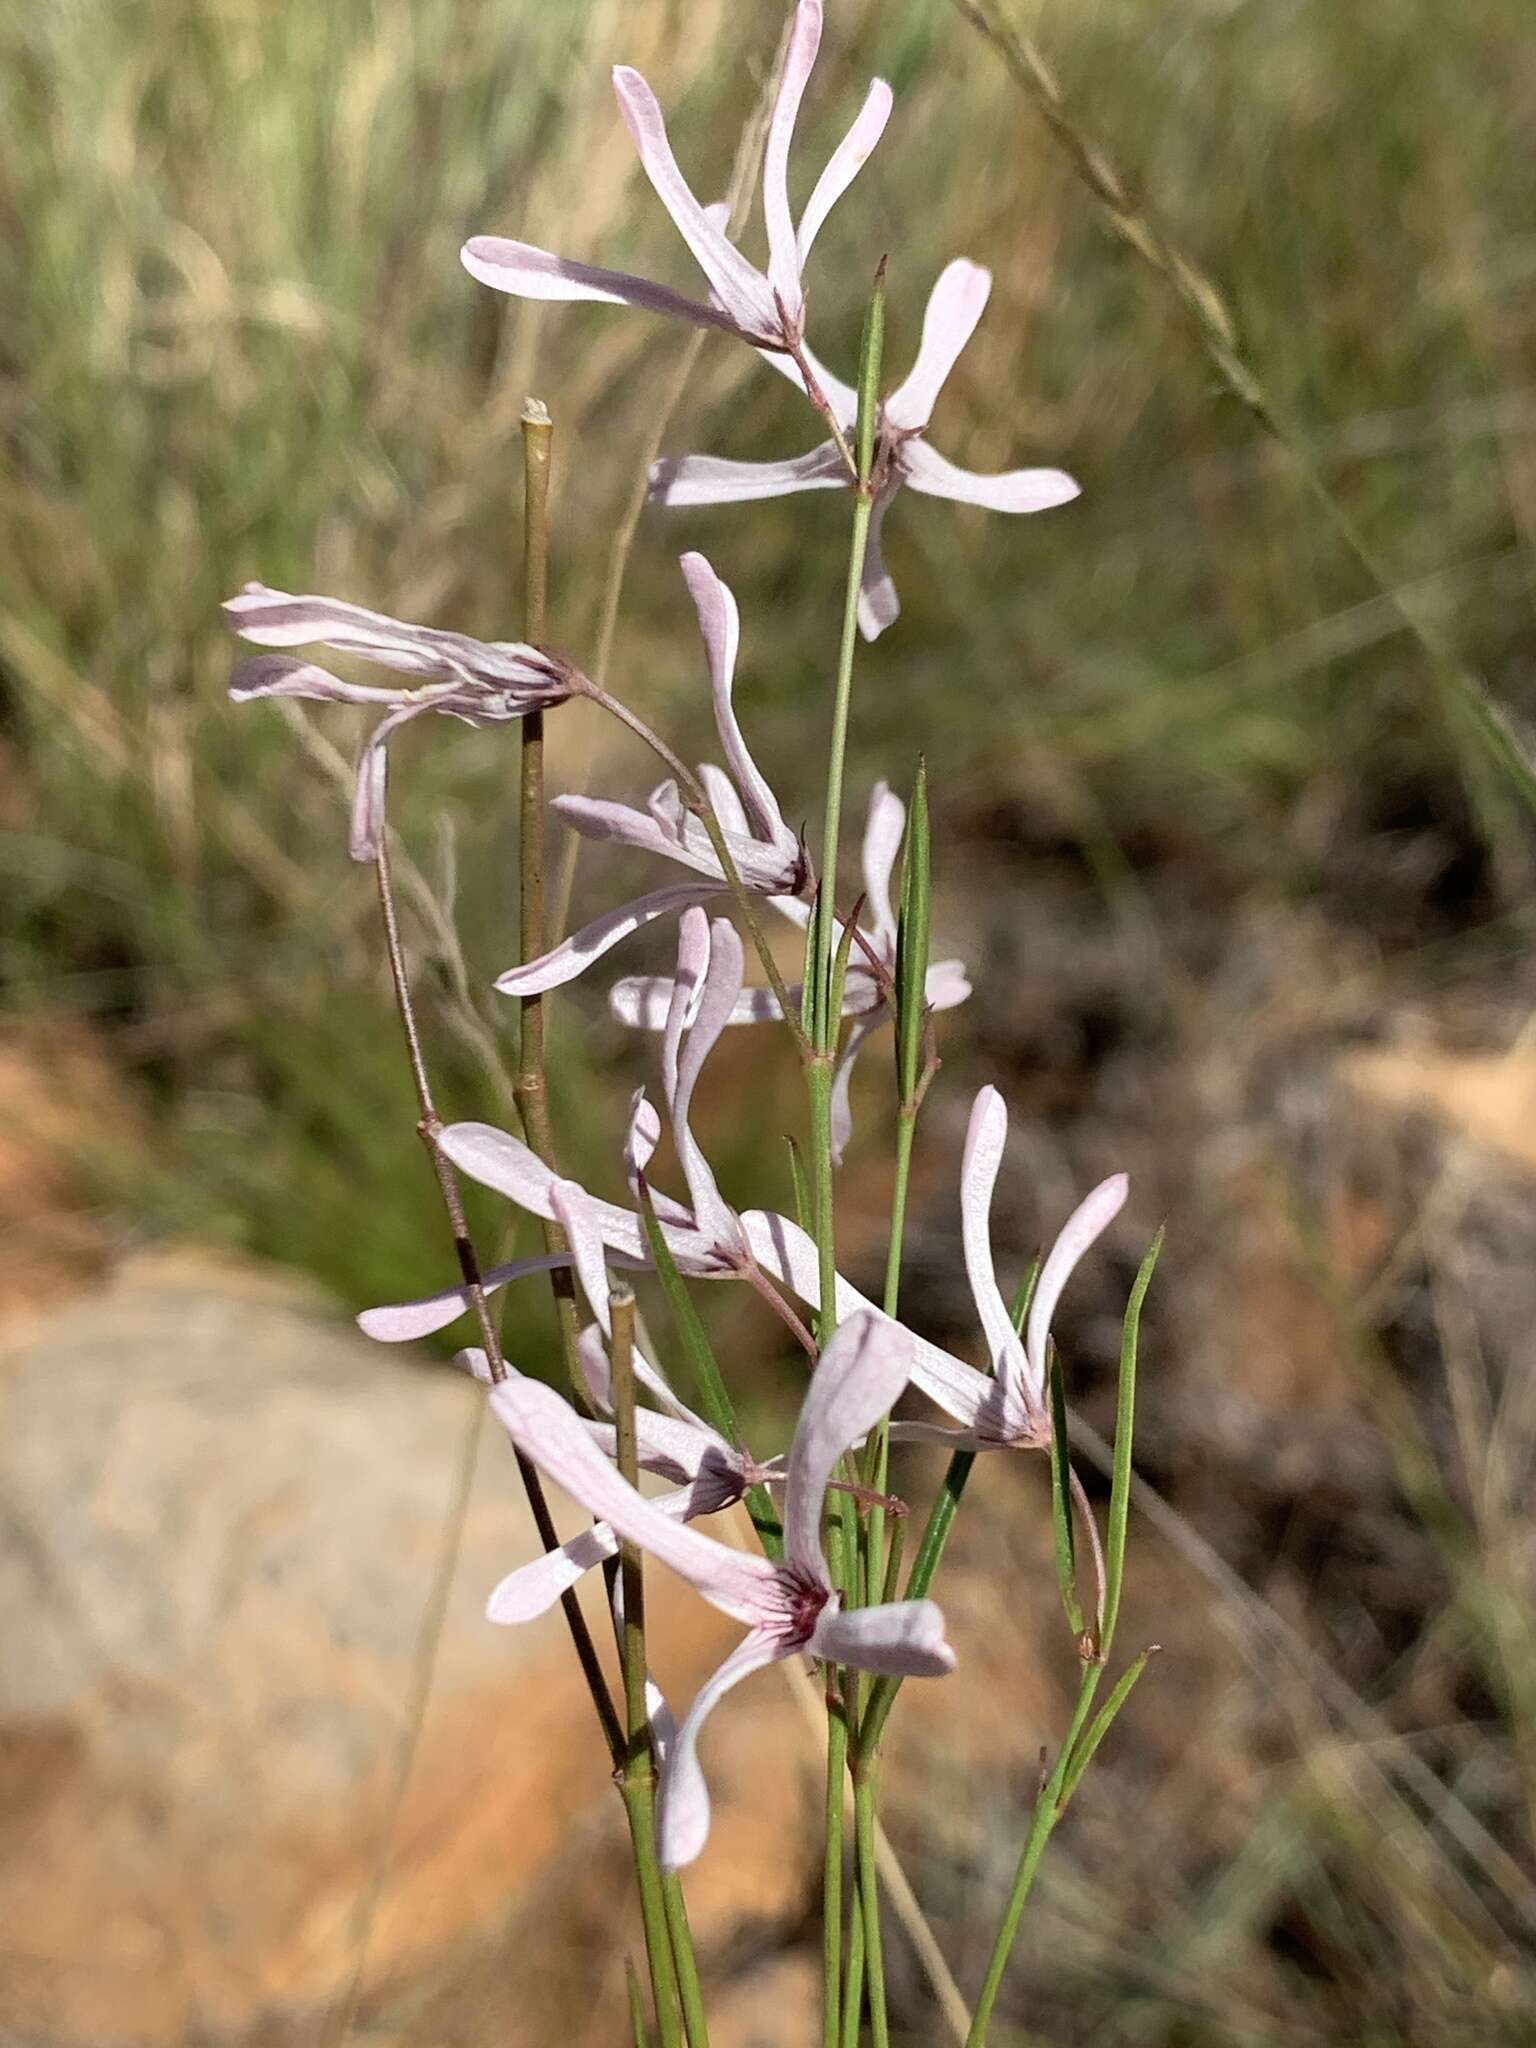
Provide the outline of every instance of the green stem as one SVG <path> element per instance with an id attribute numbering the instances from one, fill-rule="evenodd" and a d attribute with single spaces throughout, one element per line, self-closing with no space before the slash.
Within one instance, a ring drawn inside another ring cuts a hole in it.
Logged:
<path id="1" fill-rule="evenodd" d="M 875 1841 L 876 1771 L 873 1759 L 862 1759 L 855 1771 L 854 1788 L 857 1876 L 866 1961 L 866 1976 L 873 2048 L 889 2048 Z"/>
<path id="2" fill-rule="evenodd" d="M 953 1453 L 941 1488 L 932 1505 L 908 1583 L 906 1597 L 912 1599 L 923 1597 L 930 1587 L 952 1527 L 976 1454 L 966 1450 Z M 892 1674 L 877 1678 L 860 1729 L 860 1744 L 862 1752 L 874 1755 L 902 1681 Z"/>
<path id="3" fill-rule="evenodd" d="M 694 1944 L 681 1881 L 676 1872 L 663 1873 L 662 1890 L 672 1956 L 681 1999 L 687 2048 L 709 2048 L 708 2030 Z"/>
<path id="4" fill-rule="evenodd" d="M 967 2048 L 983 2048 L 997 1996 L 1017 1935 L 1021 1916 L 1047 1843 L 1065 1804 L 1061 1796 L 1079 1736 L 1086 1723 L 1103 1667 L 1092 1663 L 1083 1666 L 1077 1702 L 1069 1730 L 1035 1806 L 1030 1828 L 997 1933 L 967 2039 Z"/>
<path id="5" fill-rule="evenodd" d="M 828 1722 L 823 1883 L 823 2048 L 841 2048 L 842 1905 L 844 1782 L 847 1753 L 847 1718 L 838 1690 L 838 1671 L 829 1665 L 826 1671 L 826 1698 Z"/>
<path id="6" fill-rule="evenodd" d="M 624 1684 L 626 1743 L 621 1786 L 629 1824 L 655 2012 L 662 2048 L 683 2048 L 673 1938 L 656 1841 L 654 1800 L 656 1775 L 646 1703 L 646 1654 L 643 1568 L 639 1550 L 627 1541 L 620 1548 L 620 1579 L 623 1595 L 621 1651 Z M 631 1288 L 617 1286 L 609 1297 L 612 1321 L 611 1372 L 618 1472 L 632 1487 L 638 1483 L 638 1467 L 633 1360 L 635 1298 Z M 696 2048 L 690 2031 L 687 2048 Z"/>
<path id="7" fill-rule="evenodd" d="M 859 2048 L 860 2023 L 864 2007 L 865 1960 L 863 1919 L 861 1914 L 854 1914 L 850 1923 L 844 1997 L 841 2048 Z"/>
<path id="8" fill-rule="evenodd" d="M 545 782 L 543 713 L 531 712 L 520 721 L 519 907 L 520 959 L 525 963 L 538 958 L 546 948 L 544 889 Z M 525 510 L 523 543 L 524 637 L 537 645 L 544 638 L 548 571 L 548 498 L 553 427 L 543 402 L 529 397 L 522 411 Z M 528 1144 L 547 1167 L 557 1166 L 546 1073 L 543 997 L 536 995 L 521 997 L 518 1060 L 513 1092 Z M 556 1267 L 549 1273 L 567 1376 L 573 1390 L 581 1387 L 576 1349 L 579 1325 L 573 1278 L 569 1267 Z M 551 1252 L 568 1250 L 565 1234 L 557 1222 L 544 1222 L 545 1247 Z"/>

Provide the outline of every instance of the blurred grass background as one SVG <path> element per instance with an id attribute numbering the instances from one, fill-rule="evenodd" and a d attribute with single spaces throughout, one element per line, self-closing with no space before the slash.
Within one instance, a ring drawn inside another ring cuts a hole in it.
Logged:
<path id="1" fill-rule="evenodd" d="M 220 601 L 253 575 L 491 637 L 516 637 L 520 403 L 537 391 L 558 422 L 552 638 L 587 659 L 599 631 L 611 549 L 687 336 L 636 314 L 517 306 L 473 286 L 455 260 L 466 233 L 495 230 L 688 284 L 688 258 L 635 166 L 606 81 L 621 59 L 651 77 L 700 193 L 722 192 L 782 27 L 779 4 L 346 0 L 321 11 L 229 0 L 126 0 L 109 10 L 45 4 L 0 28 L 0 393 L 9 471 L 0 509 L 0 959 L 10 1018 L 37 1036 L 79 1021 L 132 1091 L 134 1143 L 85 1121 L 73 1137 L 99 1206 L 130 1232 L 193 1232 L 311 1269 L 353 1305 L 438 1283 L 442 1240 L 381 980 L 368 878 L 344 862 L 340 713 L 313 720 L 307 750 L 278 711 L 230 711 Z M 1292 467 L 1217 384 L 1179 309 L 1121 245 L 995 52 L 939 0 L 836 0 L 796 160 L 818 163 L 874 71 L 897 88 L 893 127 L 820 244 L 812 281 L 816 346 L 846 370 L 874 258 L 891 257 L 891 363 L 907 359 L 932 277 L 957 252 L 993 268 L 994 298 L 934 421 L 943 452 L 980 469 L 1059 461 L 1083 483 L 1080 504 L 1018 523 L 908 495 L 886 526 L 903 619 L 862 661 L 851 773 L 904 785 L 926 751 L 956 920 L 987 939 L 992 992 L 954 1026 L 947 1085 L 1011 1061 L 1040 1114 L 1071 1124 L 1099 1031 L 1238 975 L 1253 919 L 1344 925 L 1395 1005 L 1467 998 L 1511 1037 L 1530 932 L 1530 819 L 1456 728 L 1391 594 L 1401 590 L 1519 719 L 1536 714 L 1531 613 L 1536 512 L 1536 48 L 1518 0 L 1386 6 L 1038 0 L 1015 15 L 1050 55 L 1074 112 L 1230 301 L 1264 387 L 1388 572 L 1386 592 L 1345 553 Z M 791 817 L 813 817 L 847 507 L 831 493 L 759 508 L 641 518 L 629 559 L 609 681 L 665 730 L 707 741 L 702 666 L 674 558 L 701 545 L 743 603 L 742 716 Z M 1347 1999 L 1293 1928 L 1277 1937 L 1280 2018 L 1196 2013 L 1166 1957 L 1086 2039 L 1479 2041 L 1506 2027 L 1509 1978 L 1476 1991 L 1407 1880 L 1346 1915 Z M 473 992 L 512 958 L 514 746 L 433 726 L 396 750 L 395 818 L 455 924 Z M 753 458 L 810 445 L 815 428 L 786 385 L 712 338 L 688 380 L 664 444 Z M 573 1160 L 599 1160 L 633 1060 L 586 991 L 558 1005 L 555 1085 Z M 1500 1758 L 1536 1740 L 1520 1555 L 1494 1573 L 1501 1663 L 1477 1703 Z M 1295 1798 L 1272 1810 L 1271 1864 L 1301 1891 L 1351 1894 L 1353 1845 L 1335 1807 Z M 1076 923 L 1109 955 L 1098 1014 L 1017 1039 Z M 556 721 L 556 774 L 635 792 L 649 767 L 575 711 Z M 448 1109 L 500 1115 L 458 1002 L 429 998 Z M 1035 860 L 1069 880 L 1055 937 L 1011 918 Z M 577 869 L 578 915 L 629 891 L 624 866 L 595 856 Z M 1210 1883 L 1208 1916 L 1259 1914 L 1241 1871 Z M 423 986 L 448 992 L 459 962 L 424 934 Z M 1432 1455 L 1416 1527 L 1458 1491 Z M 721 1143 L 767 1159 L 776 1111 Z M 1405 2008 L 1400 1944 L 1424 1965 Z"/>

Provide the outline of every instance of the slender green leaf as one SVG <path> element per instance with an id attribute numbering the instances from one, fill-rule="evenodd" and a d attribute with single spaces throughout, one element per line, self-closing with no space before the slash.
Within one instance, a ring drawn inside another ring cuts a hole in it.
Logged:
<path id="1" fill-rule="evenodd" d="M 883 354 L 885 303 L 885 260 L 882 256 L 876 272 L 873 292 L 866 312 L 862 334 L 858 386 L 857 440 L 856 452 L 861 486 L 868 484 L 873 468 L 880 399 L 879 389 Z"/>
<path id="2" fill-rule="evenodd" d="M 826 1022 L 827 1037 L 825 1042 L 828 1050 L 835 1048 L 839 1034 L 846 977 L 855 932 L 863 903 L 862 897 L 844 926 L 834 959 L 829 986 Z"/>
<path id="3" fill-rule="evenodd" d="M 1022 1332 L 1039 1274 L 1042 1259 L 1037 1254 L 1020 1280 L 1010 1307 L 1010 1318 L 1016 1333 Z"/>
<path id="4" fill-rule="evenodd" d="M 795 1215 L 798 1226 L 809 1234 L 812 1226 L 811 1193 L 799 1145 L 793 1135 L 787 1135 L 785 1141 L 789 1152 Z"/>
<path id="5" fill-rule="evenodd" d="M 1122 1675 L 1107 1700 L 1071 1755 L 1057 1798 L 1057 1812 L 1065 1808 L 1097 1750 L 1160 1645 L 1151 1645 L 1138 1656 Z"/>
<path id="6" fill-rule="evenodd" d="M 1130 1295 L 1123 1324 L 1112 1481 L 1106 1544 L 1106 1579 L 1104 1613 L 1100 1645 L 1100 1656 L 1108 1656 L 1117 1620 L 1124 1570 L 1131 1476 L 1139 1322 L 1143 1304 L 1162 1247 L 1164 1231 L 1160 1228 L 1142 1263 Z"/>
<path id="7" fill-rule="evenodd" d="M 920 760 L 908 810 L 902 865 L 896 967 L 897 1037 L 896 1052 L 899 1101 L 904 1105 L 914 1101 L 922 1071 L 924 1022 L 927 1014 L 926 986 L 931 934 L 931 850 L 925 763 Z"/>

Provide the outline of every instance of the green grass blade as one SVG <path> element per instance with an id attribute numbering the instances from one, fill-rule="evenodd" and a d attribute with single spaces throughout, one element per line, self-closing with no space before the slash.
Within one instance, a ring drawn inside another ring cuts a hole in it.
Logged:
<path id="1" fill-rule="evenodd" d="M 1100 1647 L 1101 1656 L 1108 1656 L 1116 1624 L 1124 1572 L 1131 1477 L 1138 1339 L 1141 1310 L 1162 1246 L 1164 1232 L 1160 1228 L 1145 1256 L 1130 1295 L 1123 1324 L 1111 1494 L 1107 1531 L 1105 1605 Z"/>

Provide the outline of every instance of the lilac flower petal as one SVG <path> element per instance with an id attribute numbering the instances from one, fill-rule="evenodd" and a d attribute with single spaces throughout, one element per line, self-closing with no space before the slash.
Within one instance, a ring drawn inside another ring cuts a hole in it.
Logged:
<path id="1" fill-rule="evenodd" d="M 1026 1370 L 1024 1348 L 1015 1332 L 996 1278 L 990 1235 L 991 1202 L 1005 1147 L 1008 1121 L 1004 1100 L 996 1089 L 988 1085 L 977 1093 L 969 1122 L 962 1161 L 960 1189 L 964 1258 L 968 1280 L 985 1335 L 994 1373 L 1012 1405 L 1026 1406 L 1034 1390 Z"/>
<path id="2" fill-rule="evenodd" d="M 759 501 L 812 489 L 841 487 L 847 483 L 846 468 L 834 442 L 828 441 L 797 457 L 758 462 L 736 461 L 704 454 L 659 459 L 650 467 L 648 496 L 651 502 L 676 507 Z M 797 384 L 800 376 L 790 365 Z"/>
<path id="3" fill-rule="evenodd" d="M 931 964 L 925 980 L 925 999 L 932 1009 L 941 1011 L 964 1003 L 973 992 L 963 961 L 947 960 Z"/>
<path id="4" fill-rule="evenodd" d="M 344 681 L 320 666 L 279 655 L 253 657 L 238 665 L 229 683 L 229 695 L 236 703 L 264 697 L 287 697 L 354 704 L 397 705 L 403 693 L 397 688 L 363 686 Z"/>
<path id="5" fill-rule="evenodd" d="M 952 1452 L 956 1450 L 980 1451 L 998 1447 L 995 1439 L 984 1435 L 976 1428 L 951 1427 L 922 1421 L 906 1419 L 890 1423 L 890 1441 L 894 1443 L 914 1443 L 940 1446 Z M 987 1379 L 986 1388 L 992 1390 L 995 1384 Z M 914 1384 L 919 1384 L 914 1372 Z"/>
<path id="6" fill-rule="evenodd" d="M 459 260 L 472 277 L 493 289 L 521 298 L 549 301 L 586 301 L 634 306 L 696 325 L 735 330 L 735 323 L 721 309 L 633 275 L 572 261 L 523 242 L 494 236 L 478 236 L 464 244 Z"/>
<path id="7" fill-rule="evenodd" d="M 511 1625 L 527 1622 L 545 1613 L 592 1568 L 618 1553 L 618 1540 L 609 1524 L 599 1522 L 567 1543 L 513 1571 L 497 1584 L 487 1601 L 486 1616 L 493 1623 Z"/>
<path id="8" fill-rule="evenodd" d="M 1123 1208 L 1128 1195 L 1128 1177 L 1122 1172 L 1104 1180 L 1077 1206 L 1060 1233 L 1039 1275 L 1027 1320 L 1025 1348 L 1034 1385 L 1042 1397 L 1047 1375 L 1047 1346 L 1051 1322 L 1058 1300 L 1077 1263 Z"/>
<path id="9" fill-rule="evenodd" d="M 884 131 L 893 103 L 892 89 L 884 80 L 872 80 L 862 108 L 825 167 L 802 214 L 797 236 L 798 256 L 802 270 L 825 219 L 869 157 Z"/>
<path id="10" fill-rule="evenodd" d="M 662 1868 L 673 1871 L 695 1860 L 706 1842 L 710 1823 L 710 1795 L 695 1753 L 703 1721 L 729 1690 L 760 1669 L 778 1660 L 786 1653 L 779 1638 L 765 1631 L 753 1630 L 703 1684 L 677 1730 L 661 1776 L 658 1797 L 658 1849 Z"/>
<path id="11" fill-rule="evenodd" d="M 739 637 L 739 613 L 734 596 L 701 553 L 691 551 L 681 557 L 682 572 L 695 605 L 708 661 L 715 721 L 728 768 L 751 820 L 763 838 L 777 844 L 787 839 L 791 848 L 795 846 L 794 835 L 788 833 L 776 798 L 752 758 L 736 720 L 732 696 Z"/>
<path id="12" fill-rule="evenodd" d="M 615 1020 L 632 1028 L 654 1031 L 663 1030 L 674 983 L 666 977 L 631 976 L 619 979 L 610 990 L 609 1009 Z M 742 989 L 726 1022 L 731 1026 L 782 1020 L 782 1011 L 775 993 L 765 985 Z"/>
<path id="13" fill-rule="evenodd" d="M 661 1060 L 663 1091 L 670 1111 L 675 1119 L 680 1059 L 684 1033 L 698 1009 L 711 957 L 711 927 L 703 909 L 693 906 L 679 918 L 676 965 L 667 1015 L 664 1023 Z"/>
<path id="14" fill-rule="evenodd" d="M 912 1339 L 900 1325 L 875 1313 L 862 1313 L 840 1323 L 823 1350 L 810 1381 L 787 1460 L 783 1524 L 786 1558 L 826 1587 L 830 1582 L 819 1535 L 827 1482 L 840 1456 L 891 1410 L 907 1384 L 913 1363 Z"/>
<path id="15" fill-rule="evenodd" d="M 419 1340 L 440 1330 L 466 1312 L 469 1305 L 467 1290 L 461 1285 L 418 1300 L 366 1309 L 355 1318 L 359 1328 L 374 1341 L 395 1343 Z M 569 1255 L 560 1251 L 521 1258 L 488 1270 L 481 1281 L 487 1297 L 510 1281 L 533 1274 L 543 1273 L 570 1265 Z"/>
<path id="16" fill-rule="evenodd" d="M 844 1153 L 852 1135 L 851 1081 L 854 1064 L 866 1039 L 890 1018 L 884 1003 L 866 1010 L 852 1023 L 839 1055 L 834 1075 L 830 1104 L 832 1157 L 834 1164 L 841 1165 Z"/>
<path id="17" fill-rule="evenodd" d="M 626 1177 L 638 1202 L 638 1181 L 644 1174 L 659 1142 L 661 1126 L 659 1114 L 647 1096 L 643 1087 L 633 1092 L 623 1155 Z"/>
<path id="18" fill-rule="evenodd" d="M 872 1672 L 901 1676 L 943 1676 L 954 1670 L 957 1657 L 946 1639 L 943 1613 L 933 1600 L 919 1599 L 863 1607 L 846 1612 L 826 1611 L 819 1617 L 809 1648 L 827 1663 L 849 1665 Z"/>
<path id="19" fill-rule="evenodd" d="M 1055 508 L 1080 496 L 1080 487 L 1066 472 L 1053 468 L 1029 468 L 994 474 L 972 472 L 951 463 L 923 440 L 916 439 L 904 444 L 899 461 L 906 481 L 913 490 L 1006 513 L 1025 514 Z"/>
<path id="20" fill-rule="evenodd" d="M 867 640 L 874 640 L 899 616 L 900 606 L 894 583 L 885 567 L 881 542 L 884 516 L 895 490 L 888 489 L 876 497 L 871 513 L 858 608 L 860 630 Z"/>
<path id="21" fill-rule="evenodd" d="M 871 935 L 877 949 L 894 960 L 896 921 L 891 902 L 890 884 L 905 825 L 905 805 L 884 780 L 875 783 L 869 799 L 862 848 L 862 871 Z"/>
<path id="22" fill-rule="evenodd" d="M 527 1212 L 555 1221 L 551 1191 L 556 1175 L 528 1146 L 507 1133 L 481 1122 L 466 1121 L 444 1127 L 437 1144 L 449 1161 L 476 1180 L 502 1194 Z M 589 1198 L 607 1246 L 632 1258 L 645 1258 L 638 1220 L 631 1212 L 595 1198 Z"/>
<path id="23" fill-rule="evenodd" d="M 698 773 L 716 818 L 723 831 L 729 835 L 750 836 L 752 827 L 738 790 L 725 770 L 712 763 L 700 763 Z"/>
<path id="24" fill-rule="evenodd" d="M 678 168 L 668 140 L 664 118 L 649 85 L 637 71 L 621 65 L 613 71 L 614 91 L 648 178 L 711 285 L 723 311 L 740 330 L 761 340 L 774 341 L 782 326 L 767 283 L 707 215 Z"/>
<path id="25" fill-rule="evenodd" d="M 802 305 L 798 248 L 788 192 L 787 172 L 789 152 L 803 95 L 814 65 L 822 30 L 822 0 L 801 0 L 795 12 L 769 124 L 762 166 L 763 205 L 769 252 L 768 279 L 792 322 L 798 327 Z"/>
<path id="26" fill-rule="evenodd" d="M 375 862 L 386 830 L 387 741 L 398 728 L 424 714 L 432 706 L 420 702 L 409 703 L 387 715 L 374 729 L 365 742 L 358 759 L 349 828 L 349 857 L 363 864 Z"/>
<path id="27" fill-rule="evenodd" d="M 934 404 L 954 364 L 971 337 L 985 307 L 991 288 L 990 272 L 966 259 L 957 259 L 946 266 L 932 290 L 925 313 L 918 356 L 908 376 L 885 401 L 885 416 L 890 425 L 905 432 L 925 428 Z"/>
<path id="28" fill-rule="evenodd" d="M 674 1144 L 690 1191 L 696 1224 L 703 1235 L 724 1244 L 736 1237 L 735 1216 L 721 1196 L 712 1171 L 688 1124 L 693 1093 L 703 1066 L 727 1024 L 742 987 L 743 955 L 742 942 L 728 919 L 716 919 L 709 930 L 708 965 L 694 1018 L 677 1064 L 676 1090 L 671 1106 Z M 680 971 L 684 961 L 680 948 Z"/>
<path id="29" fill-rule="evenodd" d="M 592 1441 L 578 1416 L 553 1390 L 529 1379 L 506 1380 L 491 1391 L 490 1404 L 519 1447 L 558 1485 L 597 1518 L 608 1521 L 618 1534 L 678 1572 L 705 1598 L 731 1616 L 755 1627 L 770 1611 L 777 1588 L 778 1570 L 764 1557 L 738 1552 L 672 1519 L 625 1482 Z"/>
<path id="30" fill-rule="evenodd" d="M 723 884 L 700 883 L 669 886 L 650 893 L 598 917 L 536 961 L 507 971 L 494 984 L 504 994 L 521 996 L 548 991 L 578 978 L 591 964 L 633 932 L 658 919 L 677 915 L 691 906 L 704 903 L 723 892 Z"/>

